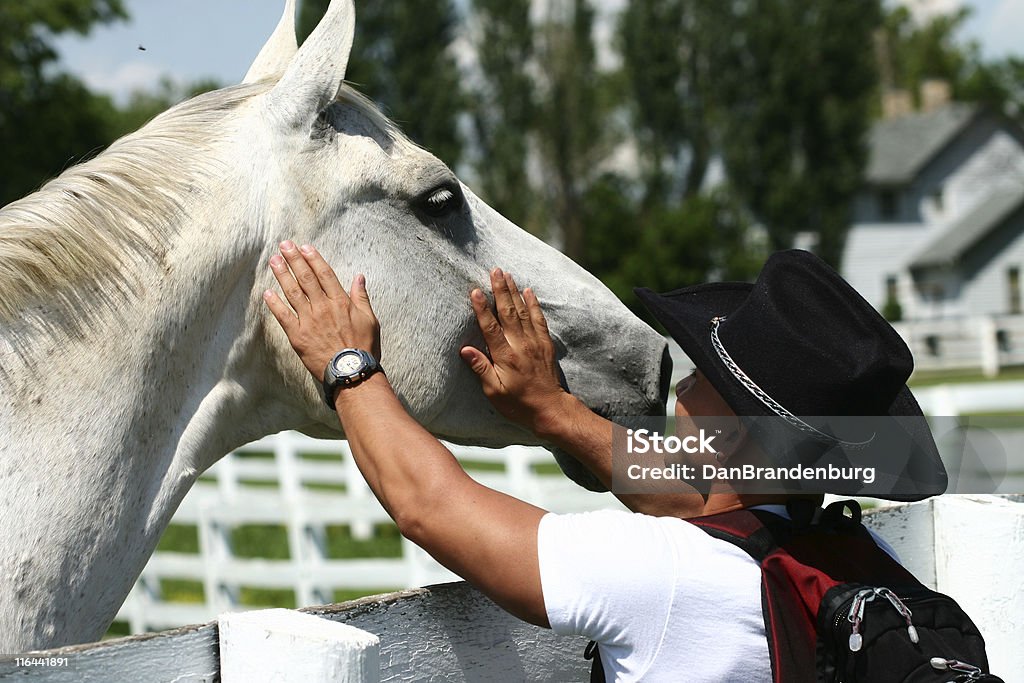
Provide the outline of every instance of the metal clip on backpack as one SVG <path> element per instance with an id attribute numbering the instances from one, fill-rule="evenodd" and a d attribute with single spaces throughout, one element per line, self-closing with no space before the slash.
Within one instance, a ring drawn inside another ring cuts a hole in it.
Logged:
<path id="1" fill-rule="evenodd" d="M 740 510 L 688 520 L 714 537 L 733 543 L 751 556 L 762 568 L 762 605 L 774 683 L 986 682 L 1002 683 L 1001 679 L 989 673 L 983 638 L 974 623 L 951 597 L 928 589 L 877 545 L 861 522 L 861 509 L 855 501 L 834 502 L 814 520 L 815 505 L 796 500 L 787 505 L 792 521 L 762 510 Z M 591 681 L 605 680 L 596 644 L 592 643 L 584 656 L 594 660 Z"/>

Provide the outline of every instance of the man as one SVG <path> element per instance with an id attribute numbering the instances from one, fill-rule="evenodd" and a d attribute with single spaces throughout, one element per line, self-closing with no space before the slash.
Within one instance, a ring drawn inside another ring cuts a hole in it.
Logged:
<path id="1" fill-rule="evenodd" d="M 562 633 L 582 634 L 598 642 L 607 677 L 619 681 L 769 681 L 771 676 L 761 603 L 759 566 L 742 551 L 683 520 L 758 505 L 784 516 L 786 497 L 740 490 L 726 479 L 711 481 L 707 491 L 684 487 L 672 493 L 618 495 L 632 513 L 611 511 L 559 516 L 482 486 L 467 476 L 451 453 L 407 414 L 373 359 L 379 355 L 379 331 L 362 275 L 356 277 L 347 293 L 316 248 L 284 242 L 270 264 L 288 303 L 269 290 L 264 299 L 312 376 L 326 384 L 361 472 L 402 533 L 517 617 Z M 755 285 L 730 283 L 693 287 L 662 296 L 643 290 L 640 296 L 698 366 L 677 388 L 677 417 L 770 416 L 833 447 L 851 444 L 801 420 L 798 415 L 921 415 L 904 384 L 912 366 L 909 351 L 892 329 L 835 272 L 807 252 L 781 252 L 770 259 Z M 560 387 L 552 341 L 539 303 L 530 289 L 520 293 L 513 278 L 497 269 L 491 275 L 495 314 L 478 288 L 469 295 L 489 353 L 468 346 L 459 353 L 480 378 L 485 395 L 502 414 L 576 457 L 609 488 L 613 489 L 612 424 L 589 410 Z M 905 467 L 923 487 L 898 490 L 893 497 L 919 499 L 945 485 L 944 474 L 930 435 L 917 434 Z M 697 456 L 696 464 L 763 462 L 774 458 L 739 420 L 717 453 Z"/>

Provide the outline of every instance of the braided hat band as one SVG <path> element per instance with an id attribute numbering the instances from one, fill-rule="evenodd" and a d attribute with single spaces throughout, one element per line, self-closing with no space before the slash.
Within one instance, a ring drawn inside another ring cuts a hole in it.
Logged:
<path id="1" fill-rule="evenodd" d="M 867 447 L 875 439 L 874 435 L 865 441 L 859 442 L 852 442 L 844 441 L 817 429 L 793 414 L 761 388 L 746 374 L 732 358 L 724 346 L 719 336 L 719 326 L 728 316 L 716 316 L 710 320 L 710 332 L 712 345 L 719 358 L 735 379 L 750 393 L 760 401 L 773 413 L 784 420 L 789 424 L 817 441 L 833 446 L 838 445 L 848 449 L 858 449 Z"/>

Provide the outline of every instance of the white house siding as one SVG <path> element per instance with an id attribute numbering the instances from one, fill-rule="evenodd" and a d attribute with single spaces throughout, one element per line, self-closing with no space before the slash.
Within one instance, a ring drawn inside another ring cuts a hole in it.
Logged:
<path id="1" fill-rule="evenodd" d="M 886 297 L 886 279 L 888 275 L 898 276 L 901 304 L 905 306 L 909 304 L 907 262 L 932 234 L 930 226 L 918 223 L 859 224 L 853 227 L 848 235 L 840 271 L 854 288 L 879 310 L 884 306 Z"/>
<path id="2" fill-rule="evenodd" d="M 1018 140 L 1004 130 L 996 130 L 988 141 L 946 180 L 944 191 L 944 210 L 939 218 L 944 221 L 949 222 L 973 209 L 996 185 L 1017 184 L 1024 183 L 1024 148 Z"/>
<path id="3" fill-rule="evenodd" d="M 965 280 L 962 290 L 963 309 L 973 315 L 1009 313 L 1009 292 L 1007 280 L 1007 270 L 1016 265 L 1024 274 L 1024 209 L 1018 209 L 1013 216 L 989 236 L 984 245 L 965 255 L 962 266 L 965 271 Z"/>

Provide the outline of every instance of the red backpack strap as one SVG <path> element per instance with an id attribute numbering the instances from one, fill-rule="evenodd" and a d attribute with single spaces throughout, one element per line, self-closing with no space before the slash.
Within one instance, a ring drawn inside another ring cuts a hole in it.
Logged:
<path id="1" fill-rule="evenodd" d="M 780 630 L 777 623 L 780 617 L 770 600 L 763 563 L 779 549 L 779 540 L 772 528 L 776 526 L 771 520 L 763 518 L 762 512 L 744 509 L 686 520 L 715 538 L 734 544 L 745 552 L 762 566 L 761 597 L 773 681 L 777 683 L 800 680 L 784 676 L 792 668 L 787 660 L 791 658 L 787 648 L 780 644 L 778 634 Z M 789 522 L 775 515 L 770 515 L 784 523 Z M 781 527 L 778 531 L 785 536 L 789 535 Z"/>
<path id="2" fill-rule="evenodd" d="M 854 500 L 831 504 L 812 524 L 815 506 L 807 507 L 801 503 L 788 506 L 792 521 L 763 510 L 740 510 L 687 520 L 715 537 L 730 542 L 747 552 L 762 568 L 762 607 L 774 682 L 811 683 L 817 681 L 818 613 L 826 592 L 840 584 L 858 582 L 886 585 L 915 582 L 911 574 L 880 549 L 860 520 L 860 508 Z M 843 514 L 848 508 L 851 516 Z"/>

